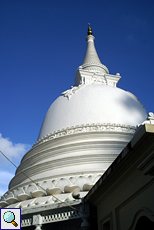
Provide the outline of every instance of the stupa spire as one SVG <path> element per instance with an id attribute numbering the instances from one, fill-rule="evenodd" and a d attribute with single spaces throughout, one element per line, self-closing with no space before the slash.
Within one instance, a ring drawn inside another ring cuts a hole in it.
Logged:
<path id="1" fill-rule="evenodd" d="M 86 38 L 87 44 L 87 48 L 86 52 L 82 66 L 82 68 L 88 70 L 92 70 L 92 69 L 97 72 L 106 73 L 108 73 L 108 69 L 103 65 L 102 64 L 98 56 L 97 51 L 96 51 L 94 42 L 95 38 L 92 34 L 92 30 L 89 22 L 88 27 L 88 33 L 87 31 L 88 36 Z"/>
<path id="2" fill-rule="evenodd" d="M 79 86 L 93 84 L 100 84 L 109 85 L 115 87 L 120 79 L 120 74 L 113 75 L 109 74 L 109 71 L 107 67 L 101 63 L 101 62 L 96 51 L 94 42 L 95 38 L 92 34 L 93 34 L 90 24 L 89 22 L 88 26 L 88 30 L 86 39 L 87 43 L 87 47 L 83 63 L 81 66 L 79 66 L 76 73 L 75 82 L 74 86 Z"/>

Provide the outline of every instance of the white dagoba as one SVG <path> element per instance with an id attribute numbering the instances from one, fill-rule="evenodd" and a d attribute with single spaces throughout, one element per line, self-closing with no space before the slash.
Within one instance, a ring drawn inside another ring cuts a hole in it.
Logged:
<path id="1" fill-rule="evenodd" d="M 117 87 L 117 84 L 120 79 L 120 74 L 110 75 L 107 67 L 101 63 L 94 46 L 94 37 L 89 24 L 87 40 L 87 49 L 83 63 L 78 69 L 76 73 L 75 82 L 74 86 L 61 94 L 52 104 L 47 112 L 42 125 L 37 142 L 33 146 L 30 151 L 25 154 L 16 172 L 15 176 L 11 181 L 9 187 L 9 191 L 5 193 L 0 202 L 1 207 L 21 207 L 24 212 L 36 207 L 38 209 L 50 205 L 58 204 L 58 201 L 50 195 L 55 195 L 63 201 L 73 201 L 72 193 L 77 190 L 80 194 L 80 197 L 84 197 L 91 188 L 131 139 L 139 125 L 147 119 L 147 114 L 143 106 L 137 98 L 132 94 Z M 37 185 L 31 182 L 21 171 L 21 170 L 27 175 L 35 181 Z M 40 188 L 39 185 L 43 187 L 45 191 Z"/>

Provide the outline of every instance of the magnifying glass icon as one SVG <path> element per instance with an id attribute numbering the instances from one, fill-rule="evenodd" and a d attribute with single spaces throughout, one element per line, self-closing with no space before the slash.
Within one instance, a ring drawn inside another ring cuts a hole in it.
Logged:
<path id="1" fill-rule="evenodd" d="M 8 223 L 12 223 L 16 228 L 18 225 L 15 221 L 15 216 L 13 212 L 9 211 L 8 211 L 4 213 L 3 217 L 4 221 Z"/>

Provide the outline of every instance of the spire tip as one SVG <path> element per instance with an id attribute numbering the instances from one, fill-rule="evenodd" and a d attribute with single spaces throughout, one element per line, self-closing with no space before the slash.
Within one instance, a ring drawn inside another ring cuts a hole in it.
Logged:
<path id="1" fill-rule="evenodd" d="M 90 35 L 92 35 L 92 30 L 90 26 L 90 23 L 88 23 L 88 30 L 87 34 Z"/>

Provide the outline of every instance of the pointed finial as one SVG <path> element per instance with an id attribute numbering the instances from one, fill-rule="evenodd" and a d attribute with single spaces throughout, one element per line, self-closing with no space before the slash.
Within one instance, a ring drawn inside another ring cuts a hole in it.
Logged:
<path id="1" fill-rule="evenodd" d="M 92 30 L 90 26 L 90 23 L 88 23 L 88 30 L 87 34 L 90 35 L 92 35 Z"/>

